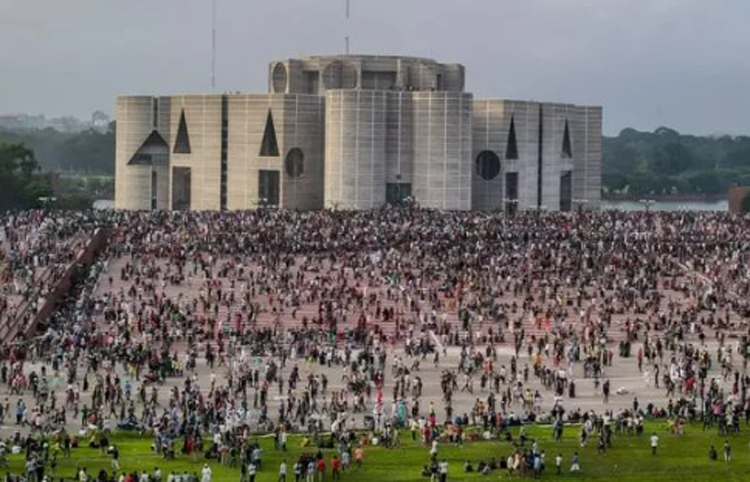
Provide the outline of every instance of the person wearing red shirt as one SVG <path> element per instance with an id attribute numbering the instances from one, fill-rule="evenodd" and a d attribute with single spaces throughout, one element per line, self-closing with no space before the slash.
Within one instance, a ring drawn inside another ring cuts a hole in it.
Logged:
<path id="1" fill-rule="evenodd" d="M 339 480 L 340 478 L 340 460 L 337 455 L 334 455 L 331 461 L 332 472 L 332 476 L 333 480 Z"/>
<path id="2" fill-rule="evenodd" d="M 325 478 L 326 466 L 325 460 L 324 458 L 320 458 L 317 463 L 318 480 L 319 482 L 323 482 Z"/>

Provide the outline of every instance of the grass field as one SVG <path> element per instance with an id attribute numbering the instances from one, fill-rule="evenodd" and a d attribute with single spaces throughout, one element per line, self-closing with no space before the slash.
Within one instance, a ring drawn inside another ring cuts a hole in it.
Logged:
<path id="1" fill-rule="evenodd" d="M 597 454 L 595 438 L 584 449 L 578 444 L 578 427 L 566 427 L 562 442 L 554 442 L 551 437 L 551 428 L 543 426 L 527 427 L 526 433 L 532 439 L 536 439 L 547 456 L 547 468 L 542 479 L 564 480 L 672 481 L 733 481 L 750 480 L 750 447 L 747 434 L 719 437 L 716 430 L 704 431 L 697 425 L 687 426 L 684 436 L 669 435 L 665 423 L 651 423 L 643 436 L 614 436 L 614 446 L 603 455 Z M 420 474 L 422 465 L 429 462 L 428 448 L 412 441 L 409 431 L 402 431 L 402 446 L 390 449 L 376 447 L 365 448 L 364 468 L 343 475 L 341 480 L 362 481 L 429 481 Z M 520 479 L 520 475 L 510 475 L 505 471 L 494 471 L 487 475 L 463 472 L 464 462 L 470 458 L 475 468 L 478 461 L 508 456 L 513 449 L 509 442 L 480 441 L 468 443 L 460 447 L 441 444 L 439 457 L 449 461 L 448 480 L 503 480 Z M 194 471 L 199 474 L 204 461 L 199 455 L 197 462 L 183 456 L 169 462 L 150 451 L 151 439 L 128 434 L 116 434 L 112 439 L 120 449 L 120 464 L 122 471 L 152 471 L 155 466 L 160 466 L 165 478 L 172 471 Z M 283 457 L 289 461 L 289 482 L 294 480 L 292 468 L 297 456 L 304 452 L 315 452 L 315 448 L 298 448 L 302 438 L 290 436 L 287 454 L 274 450 L 271 437 L 260 438 L 263 451 L 263 466 L 256 480 L 263 481 L 276 481 L 278 467 Z M 91 477 L 95 477 L 101 467 L 110 470 L 111 459 L 95 449 L 74 448 L 70 459 L 60 458 L 55 478 L 73 476 L 77 467 L 86 466 Z M 239 481 L 239 470 L 212 463 L 214 481 Z M 24 465 L 22 454 L 9 457 L 9 471 L 20 474 Z M 573 451 L 579 451 L 582 471 L 573 475 L 568 472 Z M 651 455 L 648 438 L 653 431 L 661 437 L 657 456 Z M 727 438 L 732 446 L 732 462 L 725 463 L 721 454 L 723 443 Z M 563 453 L 563 476 L 554 474 L 554 458 L 557 453 Z M 707 454 L 712 443 L 719 453 L 719 461 L 710 461 Z M 328 462 L 333 450 L 326 450 L 326 458 Z M 331 481 L 330 471 L 325 479 Z"/>

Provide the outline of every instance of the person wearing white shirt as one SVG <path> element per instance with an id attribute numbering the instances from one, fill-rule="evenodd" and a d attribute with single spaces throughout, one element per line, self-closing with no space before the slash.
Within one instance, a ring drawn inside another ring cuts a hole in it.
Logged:
<path id="1" fill-rule="evenodd" d="M 212 471 L 208 464 L 204 464 L 204 466 L 202 470 L 202 475 L 201 482 L 211 482 L 212 476 Z"/>
<path id="2" fill-rule="evenodd" d="M 447 480 L 448 464 L 446 460 L 444 460 L 439 463 L 439 468 L 440 482 L 446 482 Z"/>

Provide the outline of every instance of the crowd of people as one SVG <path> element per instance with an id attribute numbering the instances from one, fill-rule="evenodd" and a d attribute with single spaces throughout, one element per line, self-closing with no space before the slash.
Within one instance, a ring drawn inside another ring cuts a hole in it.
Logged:
<path id="1" fill-rule="evenodd" d="M 83 213 L 65 213 L 40 210 L 36 211 L 14 212 L 0 216 L 0 328 L 0 335 L 4 339 L 12 338 L 15 334 L 14 326 L 29 324 L 41 303 L 58 281 L 69 264 L 75 259 L 76 253 L 84 247 L 96 226 L 95 216 Z"/>
<path id="2" fill-rule="evenodd" d="M 0 216 L 0 276 L 3 280 L 3 324 L 15 315 L 7 297 L 21 293 L 44 293 L 55 276 L 38 277 L 45 266 L 65 266 L 95 228 L 108 229 L 111 241 L 91 267 L 78 273 L 72 294 L 36 332 L 5 340 L 0 350 L 0 420 L 32 434 L 101 433 L 117 428 L 153 434 L 153 449 L 168 459 L 178 453 L 239 465 L 248 479 L 255 451 L 254 433 L 272 433 L 281 445 L 290 433 L 305 433 L 312 444 L 336 447 L 338 460 L 354 460 L 356 449 L 373 444 L 393 446 L 404 428 L 428 447 L 439 440 L 460 441 L 472 435 L 502 437 L 510 426 L 539 421 L 552 423 L 555 438 L 574 423 L 582 446 L 596 437 L 606 450 L 612 434 L 642 432 L 645 419 L 665 418 L 676 433 L 686 421 L 697 420 L 726 434 L 740 429 L 741 420 L 750 421 L 746 355 L 750 302 L 750 219 L 719 213 L 519 213 L 513 216 L 391 208 L 364 212 L 319 211 L 181 212 L 71 214 L 38 211 Z M 543 452 L 523 449 L 496 466 L 540 468 L 545 464 Z M 439 476 L 445 468 L 435 457 L 423 470 Z M 630 383 L 621 374 L 634 372 L 642 382 Z M 480 470 L 492 470 L 490 460 Z"/>

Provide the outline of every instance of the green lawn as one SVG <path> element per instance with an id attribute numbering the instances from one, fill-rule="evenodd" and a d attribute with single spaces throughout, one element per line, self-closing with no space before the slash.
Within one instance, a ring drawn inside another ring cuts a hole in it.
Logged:
<path id="1" fill-rule="evenodd" d="M 558 480 L 581 480 L 656 481 L 676 480 L 685 481 L 704 481 L 713 479 L 719 481 L 750 480 L 750 448 L 746 434 L 728 437 L 733 450 L 733 461 L 727 465 L 720 454 L 725 438 L 718 436 L 715 429 L 703 432 L 698 425 L 687 426 L 685 435 L 673 436 L 666 431 L 666 424 L 652 423 L 643 436 L 622 435 L 614 438 L 614 446 L 604 455 L 596 454 L 596 439 L 590 440 L 586 449 L 578 445 L 578 427 L 566 427 L 563 440 L 557 443 L 552 440 L 550 426 L 527 427 L 527 435 L 536 439 L 547 454 L 547 470 L 542 478 Z M 341 480 L 372 481 L 428 481 L 420 475 L 421 466 L 429 461 L 428 449 L 412 441 L 408 431 L 402 431 L 402 447 L 391 449 L 368 447 L 365 451 L 364 467 L 343 476 Z M 170 471 L 194 471 L 199 473 L 204 461 L 200 456 L 196 462 L 183 456 L 168 462 L 150 451 L 151 440 L 127 434 L 117 434 L 112 439 L 120 448 L 120 465 L 123 470 L 152 470 L 157 465 L 162 468 L 165 480 Z M 475 480 L 520 479 L 518 475 L 510 476 L 504 471 L 496 471 L 487 476 L 463 473 L 463 463 L 469 458 L 476 468 L 477 462 L 495 457 L 507 457 L 512 449 L 509 443 L 496 441 L 488 442 L 480 441 L 457 447 L 441 444 L 440 457 L 449 460 L 448 480 Z M 300 437 L 290 437 L 287 454 L 274 450 L 272 438 L 260 438 L 264 450 L 263 467 L 256 481 L 277 481 L 276 473 L 280 462 L 285 456 L 290 464 L 288 480 L 293 481 L 292 466 L 301 452 L 315 452 L 315 448 L 299 449 Z M 110 458 L 93 449 L 79 448 L 73 450 L 71 459 L 60 458 L 56 477 L 72 477 L 77 466 L 85 466 L 93 478 L 101 468 L 110 469 Z M 239 481 L 239 471 L 213 463 L 214 481 Z M 568 472 L 571 456 L 575 450 L 581 454 L 581 472 L 572 476 Z M 655 431 L 660 437 L 659 455 L 651 456 L 647 437 Z M 564 475 L 559 477 L 554 474 L 554 457 L 559 451 L 564 455 Z M 23 469 L 23 456 L 10 456 L 10 471 L 17 474 Z M 714 444 L 719 454 L 719 461 L 709 461 L 707 454 L 710 444 Z M 333 451 L 327 450 L 327 460 Z"/>

